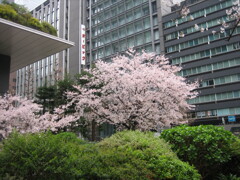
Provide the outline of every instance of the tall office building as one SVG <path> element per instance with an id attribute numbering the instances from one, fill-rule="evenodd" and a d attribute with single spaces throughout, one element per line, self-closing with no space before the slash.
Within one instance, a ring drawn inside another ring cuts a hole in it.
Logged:
<path id="1" fill-rule="evenodd" d="M 91 0 L 85 1 L 65 0 L 61 1 L 57 0 L 48 0 L 32 11 L 33 16 L 42 21 L 46 21 L 53 25 L 58 31 L 58 36 L 75 42 L 75 47 L 53 56 L 49 57 L 22 69 L 17 72 L 16 86 L 17 94 L 22 95 L 33 94 L 36 92 L 36 88 L 40 86 L 53 84 L 58 79 L 63 77 L 68 73 L 72 76 L 81 72 L 83 56 L 86 52 L 86 62 L 84 67 L 89 67 L 92 62 L 98 59 L 103 59 L 107 61 L 113 56 L 117 54 L 125 51 L 129 48 L 134 47 L 138 50 L 154 51 L 158 53 L 164 50 L 163 43 L 160 42 L 162 30 L 160 31 L 162 23 L 161 22 L 162 10 L 166 11 L 170 8 L 161 8 L 160 1 L 156 0 L 97 0 L 99 1 Z M 84 37 L 81 37 L 82 24 L 86 25 L 86 49 L 87 52 L 81 50 L 85 48 L 80 42 L 84 42 Z"/>
<path id="2" fill-rule="evenodd" d="M 191 5 L 189 5 L 190 13 L 186 18 L 180 17 L 178 8 L 173 9 L 177 10 L 163 17 L 163 26 L 166 54 L 171 60 L 173 65 L 179 65 L 183 68 L 179 75 L 186 77 L 190 81 L 200 81 L 200 87 L 198 88 L 199 96 L 189 101 L 190 104 L 196 105 L 196 109 L 190 114 L 190 118 L 196 118 L 195 124 L 221 124 L 223 121 L 228 122 L 235 121 L 240 122 L 240 48 L 240 28 L 238 25 L 234 30 L 232 37 L 228 39 L 233 30 L 234 21 L 231 18 L 227 17 L 226 10 L 232 7 L 234 0 L 211 1 L 207 0 L 192 0 Z M 221 25 L 225 21 L 231 26 L 221 33 L 220 30 Z M 203 28 L 205 32 L 200 32 Z"/>
<path id="3" fill-rule="evenodd" d="M 198 122 L 222 123 L 223 118 L 227 122 L 229 117 L 233 116 L 239 122 L 240 114 L 240 107 L 239 103 L 240 93 L 240 86 L 239 82 L 240 78 L 239 69 L 240 61 L 239 46 L 239 35 L 240 31 L 239 26 L 235 29 L 233 36 L 228 42 L 227 39 L 231 31 L 227 29 L 225 33 L 220 33 L 221 22 L 228 21 L 231 25 L 231 19 L 227 19 L 226 9 L 230 8 L 235 0 L 210 1 L 204 0 L 186 0 L 180 4 L 189 6 L 191 13 L 185 18 L 180 17 L 179 11 L 181 6 L 176 6 L 172 7 L 172 13 L 167 6 L 161 5 L 161 1 L 157 0 L 89 0 L 85 1 L 65 0 L 48 0 L 32 11 L 33 16 L 43 21 L 47 21 L 58 29 L 58 35 L 75 43 L 75 47 L 58 54 L 45 59 L 18 71 L 17 78 L 17 90 L 18 94 L 23 94 L 30 90 L 29 79 L 33 79 L 33 88 L 53 83 L 59 78 L 68 73 L 72 75 L 79 73 L 83 67 L 81 63 L 86 54 L 86 60 L 85 67 L 89 67 L 95 60 L 101 59 L 108 61 L 114 56 L 123 53 L 129 48 L 133 47 L 137 50 L 153 51 L 157 53 L 165 53 L 169 58 L 173 64 L 182 66 L 183 68 L 179 75 L 187 77 L 189 81 L 200 80 L 199 97 L 189 101 L 190 104 L 196 105 L 196 109 L 189 115 L 193 118 L 196 118 Z M 85 39 L 80 29 L 84 28 L 82 24 L 86 26 L 86 51 L 82 51 L 85 47 L 82 43 Z M 200 28 L 209 29 L 201 32 L 195 28 L 196 23 Z M 211 31 L 216 31 L 215 35 Z"/>
<path id="4" fill-rule="evenodd" d="M 71 0 L 47 0 L 32 11 L 32 16 L 42 21 L 46 21 L 57 29 L 58 35 L 60 37 L 67 40 L 72 40 L 72 42 L 75 42 L 75 46 L 70 49 L 64 51 L 41 60 L 17 71 L 16 86 L 16 92 L 18 95 L 31 96 L 35 93 L 37 88 L 46 85 L 52 85 L 58 80 L 63 78 L 67 74 L 74 75 L 80 73 L 82 67 L 81 56 L 81 41 L 85 39 L 81 37 L 81 26 L 84 22 L 85 16 L 83 12 L 84 1 L 78 0 L 79 1 Z"/>
<path id="5" fill-rule="evenodd" d="M 161 22 L 162 10 L 167 10 L 167 7 L 162 8 L 161 4 L 159 0 L 87 0 L 87 15 L 88 13 L 87 22 L 87 56 L 90 61 L 94 61 L 98 59 L 103 59 L 107 61 L 113 56 L 125 51 L 129 48 L 133 47 L 138 50 L 155 51 L 156 53 L 160 53 L 161 49 L 164 50 L 163 45 L 160 41 L 161 33 L 163 31 L 160 31 L 162 23 Z"/>

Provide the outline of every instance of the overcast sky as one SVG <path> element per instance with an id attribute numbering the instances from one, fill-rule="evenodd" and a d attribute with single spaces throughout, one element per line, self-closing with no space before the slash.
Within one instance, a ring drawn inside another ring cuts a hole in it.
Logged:
<path id="1" fill-rule="evenodd" d="M 47 0 L 15 0 L 16 3 L 24 5 L 30 10 L 32 10 Z"/>
<path id="2" fill-rule="evenodd" d="M 15 0 L 16 3 L 24 5 L 30 10 L 32 10 L 47 0 Z M 173 0 L 176 2 L 183 1 L 181 0 Z"/>

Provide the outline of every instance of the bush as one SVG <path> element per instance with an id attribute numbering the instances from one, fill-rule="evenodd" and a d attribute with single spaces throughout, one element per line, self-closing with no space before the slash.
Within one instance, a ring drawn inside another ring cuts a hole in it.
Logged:
<path id="1" fill-rule="evenodd" d="M 57 36 L 57 30 L 51 25 L 47 22 L 42 22 L 42 25 L 43 29 L 42 27 L 43 32 L 45 32 L 49 34 L 51 34 Z"/>
<path id="2" fill-rule="evenodd" d="M 236 176 L 240 178 L 240 139 L 236 139 L 238 140 L 232 144 L 230 148 L 231 148 L 230 153 L 231 155 L 232 153 L 231 157 L 230 161 L 229 161 L 222 166 L 222 173 L 226 175 L 227 175 L 231 174 Z"/>
<path id="3" fill-rule="evenodd" d="M 187 179 L 200 179 L 200 176 L 194 168 L 186 163 L 180 161 L 174 153 L 170 149 L 167 143 L 160 139 L 155 137 L 153 133 L 144 133 L 137 131 L 125 131 L 123 132 L 117 133 L 110 137 L 97 144 L 96 145 L 98 152 L 94 154 L 95 160 L 95 164 L 88 172 L 87 176 L 93 179 L 102 179 L 100 178 L 109 179 Z"/>
<path id="4" fill-rule="evenodd" d="M 28 21 L 28 26 L 34 28 L 34 29 L 42 31 L 43 29 L 43 27 L 41 23 L 38 19 L 31 17 Z"/>
<path id="5" fill-rule="evenodd" d="M 17 133 L 13 133 L 8 139 L 4 141 L 0 153 L 0 176 L 4 179 L 89 179 L 127 179 L 131 180 L 140 179 L 176 179 L 187 180 L 191 179 L 196 180 L 200 179 L 200 176 L 194 168 L 188 164 L 179 160 L 175 154 L 170 149 L 169 145 L 159 138 L 154 137 L 153 133 L 147 133 L 128 131 L 118 133 L 96 144 L 90 144 L 78 139 L 73 133 L 62 133 L 55 135 L 49 133 L 29 134 L 21 135 Z"/>
<path id="6" fill-rule="evenodd" d="M 236 137 L 230 132 L 225 130 L 221 127 L 211 126 L 213 125 L 204 126 L 203 125 L 199 126 L 192 127 L 186 126 L 181 126 L 166 130 L 162 132 L 161 137 L 172 145 L 172 150 L 177 153 L 178 156 L 181 160 L 186 161 L 195 166 L 199 171 L 203 178 L 212 178 L 216 177 L 219 173 L 219 169 L 221 169 L 222 165 L 230 160 L 232 155 L 231 147 L 232 143 L 236 142 Z"/>
<path id="7" fill-rule="evenodd" d="M 74 135 L 69 133 L 65 133 L 57 135 L 54 135 L 50 133 L 41 133 L 32 135 L 32 134 L 21 135 L 17 133 L 13 133 L 9 138 L 3 142 L 3 146 L 0 152 L 0 177 L 5 177 L 6 175 L 20 177 L 24 179 L 73 179 L 81 174 L 77 167 L 78 157 L 79 145 L 85 143 L 80 140 Z"/>
<path id="8" fill-rule="evenodd" d="M 18 15 L 17 13 L 11 6 L 7 5 L 0 4 L 0 18 L 2 18 L 8 20 L 14 21 L 16 20 Z"/>
<path id="9" fill-rule="evenodd" d="M 33 28 L 37 30 L 45 32 L 55 36 L 57 36 L 57 31 L 53 26 L 46 22 L 42 22 L 42 23 L 37 19 L 32 17 L 32 16 L 28 10 L 23 6 L 13 3 L 10 4 L 5 2 L 5 4 L 0 4 L 0 18 L 1 18 L 12 21 L 12 22 L 19 23 L 19 24 Z"/>

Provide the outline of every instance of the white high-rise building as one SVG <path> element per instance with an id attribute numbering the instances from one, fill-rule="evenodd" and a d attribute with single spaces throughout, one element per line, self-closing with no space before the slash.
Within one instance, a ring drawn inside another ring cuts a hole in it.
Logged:
<path id="1" fill-rule="evenodd" d="M 35 94 L 37 88 L 43 86 L 48 85 L 52 85 L 58 80 L 63 78 L 67 74 L 73 75 L 80 73 L 82 67 L 81 63 L 80 44 L 81 39 L 80 34 L 80 28 L 84 18 L 82 8 L 83 1 L 67 0 L 47 0 L 32 11 L 33 16 L 41 21 L 45 21 L 47 22 L 57 29 L 58 35 L 60 37 L 67 40 L 71 40 L 75 42 L 75 46 L 70 49 L 43 59 L 35 63 L 28 66 L 17 71 L 16 80 L 16 94 L 26 96 L 31 96 Z"/>

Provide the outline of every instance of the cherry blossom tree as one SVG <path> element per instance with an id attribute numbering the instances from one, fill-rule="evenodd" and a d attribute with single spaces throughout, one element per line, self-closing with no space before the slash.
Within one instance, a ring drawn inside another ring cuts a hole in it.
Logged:
<path id="1" fill-rule="evenodd" d="M 239 27 L 240 23 L 240 0 L 236 0 L 233 4 L 233 6 L 231 8 L 226 10 L 226 14 L 227 14 L 229 19 L 233 20 L 231 27 L 232 29 L 231 33 L 228 40 L 230 40 L 230 39 L 232 36 L 234 32 L 238 25 Z M 221 31 L 224 32 L 226 28 L 230 27 L 228 26 L 230 25 L 225 22 L 222 23 Z"/>
<path id="2" fill-rule="evenodd" d="M 183 77 L 177 76 L 177 72 L 182 68 L 175 66 L 169 65 L 169 61 L 163 56 L 157 56 L 153 53 L 148 53 L 144 52 L 140 53 L 136 53 L 135 51 L 129 50 L 126 55 L 114 57 L 111 63 L 100 61 L 96 62 L 96 68 L 90 70 L 93 76 L 85 76 L 81 77 L 81 80 L 87 80 L 87 83 L 83 86 L 76 86 L 79 92 L 68 92 L 68 97 L 70 101 L 69 106 L 75 105 L 76 112 L 75 116 L 82 116 L 91 121 L 95 120 L 99 124 L 107 122 L 108 123 L 116 125 L 117 128 L 122 129 L 133 129 L 148 130 L 163 126 L 167 126 L 171 123 L 175 123 L 182 119 L 186 111 L 194 107 L 189 105 L 186 100 L 190 98 L 194 98 L 197 93 L 192 91 L 197 87 L 197 83 L 186 83 L 186 81 Z"/>
<path id="3" fill-rule="evenodd" d="M 25 98 L 22 98 L 18 96 L 12 96 L 11 94 L 7 94 L 0 97 L 0 134 L 5 138 L 14 130 L 15 130 L 21 133 L 34 133 L 49 130 L 53 131 L 57 131 L 62 128 L 71 124 L 71 122 L 75 121 L 75 118 L 71 116 L 64 116 L 64 108 L 59 108 L 55 110 L 54 114 L 47 113 L 43 115 L 38 114 L 42 109 L 40 106 Z"/>

